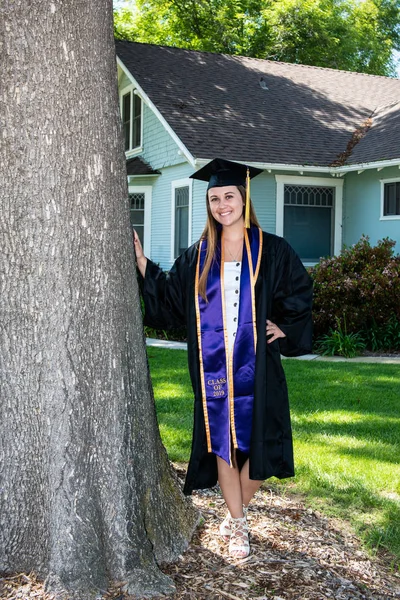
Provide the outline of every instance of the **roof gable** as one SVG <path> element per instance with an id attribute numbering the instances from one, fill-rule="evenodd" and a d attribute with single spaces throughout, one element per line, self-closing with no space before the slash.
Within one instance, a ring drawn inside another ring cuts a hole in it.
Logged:
<path id="1" fill-rule="evenodd" d="M 393 160 L 399 158 L 400 154 L 400 101 L 394 104 L 383 108 L 378 108 L 372 116 L 373 126 L 366 137 L 357 145 L 349 158 L 348 163 L 353 164 L 367 163 L 386 160 Z"/>
<path id="2" fill-rule="evenodd" d="M 358 158 L 369 161 L 382 160 L 382 143 L 385 147 L 384 154 L 393 158 L 400 158 L 400 148 L 394 136 L 382 141 L 386 123 L 398 123 L 399 118 L 393 105 L 400 97 L 400 80 L 382 77 L 234 56 L 215 54 L 129 42 L 116 42 L 117 54 L 182 142 L 195 158 L 211 158 L 217 155 L 234 160 L 276 164 L 327 166 L 333 163 L 344 153 L 353 134 L 368 118 L 372 117 L 372 127 L 347 158 L 349 164 Z"/>

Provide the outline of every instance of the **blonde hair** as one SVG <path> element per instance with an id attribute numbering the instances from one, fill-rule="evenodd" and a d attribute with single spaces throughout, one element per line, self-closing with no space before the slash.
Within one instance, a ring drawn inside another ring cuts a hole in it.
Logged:
<path id="1" fill-rule="evenodd" d="M 206 256 L 202 272 L 199 279 L 198 290 L 202 298 L 207 301 L 206 292 L 206 287 L 208 275 L 213 259 L 214 261 L 218 238 L 217 222 L 212 215 L 207 192 L 206 195 L 207 219 L 204 230 L 201 236 L 201 240 L 207 240 L 207 247 Z M 258 227 L 260 227 L 259 223 L 257 219 L 253 205 L 250 199 L 250 223 Z M 243 200 L 245 204 L 246 192 L 244 186 L 237 186 Z M 243 206 L 243 215 L 244 213 L 245 206 Z"/>

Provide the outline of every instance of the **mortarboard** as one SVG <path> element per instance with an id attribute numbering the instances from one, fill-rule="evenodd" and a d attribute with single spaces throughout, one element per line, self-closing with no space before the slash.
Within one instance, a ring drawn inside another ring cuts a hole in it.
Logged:
<path id="1" fill-rule="evenodd" d="M 207 190 L 213 187 L 220 187 L 232 185 L 238 186 L 240 185 L 246 187 L 245 223 L 246 228 L 250 227 L 250 179 L 262 173 L 262 169 L 257 168 L 219 158 L 216 158 L 190 176 L 192 178 L 208 182 Z"/>

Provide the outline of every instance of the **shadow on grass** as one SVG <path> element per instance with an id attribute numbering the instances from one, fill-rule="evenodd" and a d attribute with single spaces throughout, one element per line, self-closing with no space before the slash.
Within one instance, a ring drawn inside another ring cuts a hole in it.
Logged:
<path id="1" fill-rule="evenodd" d="M 339 484 L 330 478 L 329 473 L 315 472 L 309 465 L 302 465 L 297 471 L 296 479 L 294 485 L 290 487 L 291 491 L 301 491 L 307 495 L 307 500 L 313 505 L 323 510 L 326 514 L 346 519 L 353 524 L 367 546 L 372 550 L 386 550 L 395 555 L 394 563 L 399 569 L 400 563 L 400 502 L 397 495 L 394 499 L 372 491 L 360 480 L 353 476 L 346 482 Z"/>
<path id="2" fill-rule="evenodd" d="M 362 419 L 355 418 L 354 422 L 342 423 L 324 420 L 320 422 L 313 417 L 313 421 L 308 421 L 303 418 L 298 419 L 293 414 L 293 434 L 296 439 L 306 442 L 312 440 L 316 445 L 332 447 L 332 452 L 351 457 L 400 465 L 400 452 L 399 439 L 395 430 L 388 430 L 388 424 L 379 418 L 368 417 L 366 422 Z"/>
<path id="3" fill-rule="evenodd" d="M 336 411 L 345 410 L 365 415 L 369 414 L 385 418 L 392 417 L 396 419 L 400 429 L 398 405 L 400 384 L 400 370 L 398 365 L 384 364 L 338 363 L 298 361 L 289 359 L 283 362 L 288 384 L 291 405 L 298 415 L 318 411 Z"/>

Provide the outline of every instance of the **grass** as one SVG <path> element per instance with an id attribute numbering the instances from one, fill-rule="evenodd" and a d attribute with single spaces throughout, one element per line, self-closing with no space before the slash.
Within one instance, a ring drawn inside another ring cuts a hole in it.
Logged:
<path id="1" fill-rule="evenodd" d="M 393 568 L 399 569 L 400 555 L 400 371 L 398 365 L 298 361 L 289 359 L 284 361 L 290 396 L 295 456 L 296 477 L 285 482 L 274 481 L 274 485 L 289 493 L 300 493 L 305 495 L 307 503 L 325 513 L 349 520 L 371 551 L 385 550 L 393 554 Z M 188 372 L 186 351 L 172 350 L 149 347 L 148 352 L 161 435 L 171 461 L 186 462 L 190 454 L 193 405 L 193 396 Z"/>

